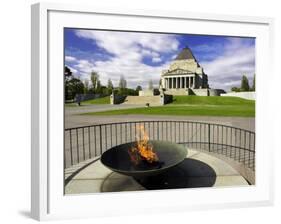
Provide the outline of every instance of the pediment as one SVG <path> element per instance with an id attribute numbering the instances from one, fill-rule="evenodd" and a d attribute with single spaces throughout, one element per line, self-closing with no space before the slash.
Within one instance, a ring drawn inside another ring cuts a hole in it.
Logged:
<path id="1" fill-rule="evenodd" d="M 179 69 L 170 70 L 168 71 L 163 75 L 169 75 L 178 74 L 182 74 L 193 73 L 195 73 L 189 70 L 181 69 L 177 68 Z"/>

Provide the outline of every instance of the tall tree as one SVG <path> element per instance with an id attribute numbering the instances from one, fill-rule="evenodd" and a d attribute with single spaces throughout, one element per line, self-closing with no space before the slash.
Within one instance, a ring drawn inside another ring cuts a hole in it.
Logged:
<path id="1" fill-rule="evenodd" d="M 244 75 L 242 76 L 241 85 L 241 91 L 249 91 L 250 90 L 248 78 Z"/>
<path id="2" fill-rule="evenodd" d="M 107 88 L 104 89 L 106 95 L 112 94 L 113 90 L 114 86 L 113 88 L 113 84 L 110 78 L 109 80 L 108 78 L 107 83 Z"/>
<path id="3" fill-rule="evenodd" d="M 112 81 L 109 77 L 107 87 L 109 89 L 113 89 L 114 88 L 113 85 Z"/>
<path id="4" fill-rule="evenodd" d="M 95 92 L 97 88 L 97 84 L 99 80 L 99 74 L 97 72 L 93 71 L 91 73 L 91 79 L 93 91 Z"/>
<path id="5" fill-rule="evenodd" d="M 87 94 L 89 91 L 89 81 L 90 80 L 86 79 L 84 81 L 84 94 Z"/>
<path id="6" fill-rule="evenodd" d="M 65 94 L 65 100 L 67 100 L 71 99 L 70 92 L 68 88 L 69 87 L 68 83 L 71 78 L 73 78 L 71 69 L 69 67 L 65 66 L 64 69 L 65 85 L 65 90 L 64 88 Z"/>
<path id="7" fill-rule="evenodd" d="M 231 90 L 231 91 L 236 92 L 240 92 L 240 88 L 236 87 L 232 87 Z"/>
<path id="8" fill-rule="evenodd" d="M 72 76 L 72 72 L 70 68 L 66 66 L 65 65 L 64 72 L 65 77 L 71 77 Z"/>
<path id="9" fill-rule="evenodd" d="M 80 94 L 82 94 L 84 90 L 84 86 L 83 82 L 79 79 L 75 78 L 73 78 L 66 82 L 66 84 L 68 93 L 67 94 L 67 98 L 66 98 L 67 100 L 74 99 L 75 95 Z"/>
<path id="10" fill-rule="evenodd" d="M 255 91 L 255 75 L 254 73 L 253 83 L 252 84 L 252 89 L 251 87 L 252 91 Z"/>
<path id="11" fill-rule="evenodd" d="M 121 89 L 125 89 L 127 86 L 127 82 L 124 77 L 123 75 L 120 76 L 119 85 L 120 90 Z"/>
<path id="12" fill-rule="evenodd" d="M 102 93 L 102 88 L 100 80 L 97 80 L 96 89 L 96 93 Z"/>
<path id="13" fill-rule="evenodd" d="M 139 93 L 139 91 L 143 90 L 142 89 L 142 88 L 139 84 L 136 88 L 136 92 Z"/>
<path id="14" fill-rule="evenodd" d="M 148 83 L 148 89 L 152 90 L 153 88 L 153 81 L 150 79 Z"/>

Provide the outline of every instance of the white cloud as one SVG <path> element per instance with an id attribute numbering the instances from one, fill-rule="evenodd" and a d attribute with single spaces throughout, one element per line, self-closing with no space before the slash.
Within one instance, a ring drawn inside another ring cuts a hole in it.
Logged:
<path id="1" fill-rule="evenodd" d="M 75 57 L 69 56 L 65 56 L 65 61 L 68 62 L 73 62 L 77 60 Z"/>
<path id="2" fill-rule="evenodd" d="M 159 57 L 153 57 L 152 60 L 152 62 L 157 63 L 162 61 L 163 60 Z"/>
<path id="3" fill-rule="evenodd" d="M 118 86 L 119 80 L 121 75 L 123 75 L 127 81 L 128 87 L 134 88 L 138 85 L 145 87 L 147 86 L 148 80 L 152 79 L 152 80 L 156 87 L 159 82 L 161 71 L 169 66 L 169 61 L 163 65 L 157 66 L 150 66 L 145 64 L 139 63 L 135 63 L 132 61 L 128 61 L 124 62 L 123 59 L 117 58 L 113 58 L 113 59 L 106 61 L 91 62 L 86 60 L 80 60 L 75 66 L 80 72 L 80 78 L 83 79 L 89 78 L 89 73 L 93 70 L 100 74 L 100 80 L 104 86 L 109 78 L 110 78 L 115 86 Z"/>
<path id="4" fill-rule="evenodd" d="M 144 49 L 148 52 L 158 52 L 165 53 L 174 51 L 178 49 L 179 43 L 175 36 L 176 35 L 158 34 L 145 33 L 125 32 L 111 32 L 109 35 L 108 31 L 101 31 L 81 30 L 77 30 L 76 33 L 77 36 L 95 41 L 98 46 L 104 49 L 108 52 L 119 56 L 125 54 L 126 54 L 130 51 L 139 52 L 139 53 L 146 52 L 142 49 Z"/>
<path id="5" fill-rule="evenodd" d="M 84 59 L 80 59 L 69 56 L 65 56 L 67 61 L 72 62 L 74 69 L 78 71 L 77 73 L 82 79 L 89 78 L 90 72 L 94 70 L 99 73 L 102 84 L 105 86 L 109 77 L 117 87 L 121 74 L 126 78 L 129 87 L 134 88 L 138 85 L 147 86 L 148 80 L 152 79 L 155 86 L 158 85 L 162 70 L 169 67 L 170 61 L 163 61 L 163 54 L 173 55 L 172 60 L 177 56 L 180 44 L 175 35 L 125 32 L 113 32 L 109 33 L 105 31 L 78 30 L 75 32 L 78 37 L 91 40 L 100 48 L 113 55 L 106 60 L 96 60 L 88 58 Z M 205 52 L 206 56 L 216 50 L 216 56 L 212 56 L 213 60 L 200 62 L 205 72 L 209 77 L 209 83 L 211 88 L 220 88 L 228 90 L 233 86 L 240 86 L 241 75 L 245 74 L 249 77 L 250 83 L 255 72 L 255 49 L 254 45 L 250 45 L 241 38 L 229 38 L 227 44 L 218 44 L 213 46 L 205 45 L 198 46 L 194 51 L 198 51 Z M 147 65 L 143 61 L 148 58 L 153 63 L 166 62 L 158 66 Z"/>
<path id="6" fill-rule="evenodd" d="M 154 51 L 153 51 L 146 49 L 141 49 L 141 53 L 143 56 L 152 57 L 160 57 L 160 54 Z"/>
<path id="7" fill-rule="evenodd" d="M 209 84 L 211 88 L 222 88 L 228 91 L 231 87 L 236 86 L 240 86 L 241 75 L 247 75 L 251 84 L 252 79 L 255 72 L 255 46 L 246 44 L 243 40 L 238 38 L 232 39 L 230 38 L 228 43 L 225 48 L 222 54 L 213 60 L 206 62 L 202 62 L 201 64 L 209 78 Z"/>
<path id="8" fill-rule="evenodd" d="M 212 52 L 216 52 L 217 50 L 222 48 L 223 47 L 222 44 L 218 43 L 213 44 L 215 43 L 211 44 L 204 44 L 198 45 L 192 48 L 193 51 L 208 53 Z"/>
<path id="9" fill-rule="evenodd" d="M 108 60 L 104 61 L 100 60 L 96 61 L 84 60 L 79 60 L 75 67 L 80 71 L 80 75 L 83 79 L 87 78 L 92 70 L 97 71 L 100 75 L 101 82 L 105 85 L 110 77 L 116 87 L 122 74 L 127 80 L 128 86 L 134 88 L 138 85 L 147 86 L 148 80 L 152 79 L 155 85 L 159 83 L 160 75 L 163 69 L 168 67 L 168 63 L 157 66 L 151 66 L 143 63 L 143 59 L 148 57 L 154 63 L 163 61 L 160 56 L 163 53 L 175 53 L 178 49 L 179 43 L 174 35 L 153 34 L 147 33 L 114 32 L 113 32 L 108 35 L 108 32 L 101 31 L 77 30 L 76 35 L 80 37 L 92 40 L 101 48 L 114 55 Z"/>

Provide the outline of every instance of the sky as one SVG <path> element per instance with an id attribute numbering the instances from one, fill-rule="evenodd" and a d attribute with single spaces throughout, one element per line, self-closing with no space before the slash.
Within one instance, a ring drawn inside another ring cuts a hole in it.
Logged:
<path id="1" fill-rule="evenodd" d="M 198 63 L 203 67 L 204 71 L 208 76 L 210 88 L 218 88 L 228 91 L 235 86 L 239 87 L 241 82 L 242 75 L 247 75 L 251 87 L 255 69 L 255 38 L 245 37 L 212 36 L 208 35 L 181 34 L 132 32 L 95 30 L 77 29 L 65 28 L 64 33 L 65 57 L 65 65 L 70 68 L 75 76 L 83 81 L 90 80 L 90 75 L 91 71 L 98 72 L 102 85 L 107 85 L 108 79 L 112 80 L 114 86 L 118 86 L 120 76 L 124 76 L 127 81 L 128 88 L 135 88 L 139 85 L 147 89 L 149 80 L 152 80 L 155 87 L 158 87 L 159 82 L 162 70 L 168 69 L 170 64 L 184 47 L 188 46 L 192 51 Z"/>

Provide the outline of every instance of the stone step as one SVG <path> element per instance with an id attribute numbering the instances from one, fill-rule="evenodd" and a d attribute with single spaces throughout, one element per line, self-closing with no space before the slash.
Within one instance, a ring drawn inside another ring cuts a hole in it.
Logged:
<path id="1" fill-rule="evenodd" d="M 125 99 L 123 104 L 143 104 L 145 106 L 148 102 L 149 104 L 150 105 L 161 105 L 160 102 L 160 96 L 127 96 Z"/>

